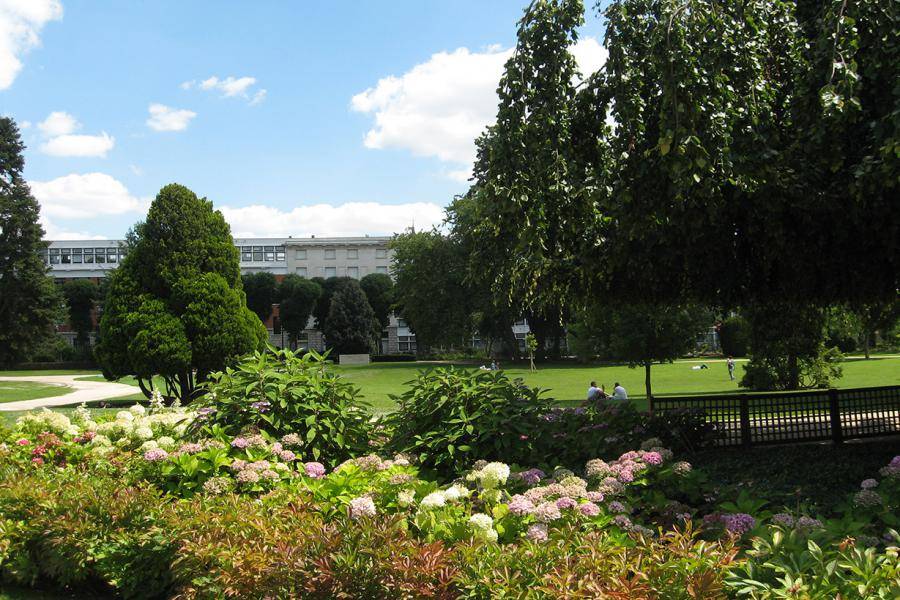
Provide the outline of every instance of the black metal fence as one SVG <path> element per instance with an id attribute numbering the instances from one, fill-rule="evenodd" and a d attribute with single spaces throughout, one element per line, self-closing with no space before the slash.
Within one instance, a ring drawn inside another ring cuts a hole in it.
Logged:
<path id="1" fill-rule="evenodd" d="M 900 435 L 900 386 L 870 388 L 817 390 L 796 392 L 776 393 L 653 398 L 653 410 L 658 414 L 675 411 L 698 410 L 703 412 L 707 421 L 712 425 L 715 445 L 742 446 L 831 440 L 838 444 L 847 439 L 894 435 Z"/>

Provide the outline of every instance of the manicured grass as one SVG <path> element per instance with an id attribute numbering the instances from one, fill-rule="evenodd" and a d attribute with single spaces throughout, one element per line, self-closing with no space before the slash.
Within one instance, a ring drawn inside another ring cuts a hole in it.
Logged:
<path id="1" fill-rule="evenodd" d="M 48 384 L 24 381 L 20 382 L 16 381 L 0 381 L 0 403 L 3 403 L 59 396 L 71 392 L 71 387 L 58 384 Z"/>
<path id="2" fill-rule="evenodd" d="M 96 375 L 98 371 L 92 370 L 0 370 L 0 376 L 8 377 L 23 376 L 41 376 L 64 375 Z"/>
<path id="3" fill-rule="evenodd" d="M 591 380 L 605 385 L 609 393 L 617 380 L 624 386 L 639 407 L 644 406 L 644 371 L 620 365 L 592 365 L 570 364 L 539 365 L 537 372 L 529 372 L 527 365 L 502 365 L 507 376 L 522 378 L 526 384 L 547 389 L 550 396 L 566 404 L 583 401 Z M 705 360 L 681 360 L 674 363 L 654 365 L 651 371 L 652 383 L 655 396 L 691 394 L 741 393 L 738 382 L 743 374 L 744 361 L 737 361 L 736 381 L 730 382 L 724 360 L 719 359 Z M 414 378 L 419 371 L 444 365 L 424 363 L 390 363 L 362 366 L 337 367 L 338 371 L 360 388 L 365 398 L 378 409 L 389 410 L 394 404 L 388 395 L 398 394 L 405 389 L 404 383 Z M 869 360 L 851 359 L 843 363 L 844 376 L 835 383 L 836 387 L 847 388 L 894 385 L 900 384 L 900 358 L 877 357 Z M 709 369 L 691 370 L 697 364 L 706 364 Z M 478 368 L 471 365 L 459 368 Z"/>

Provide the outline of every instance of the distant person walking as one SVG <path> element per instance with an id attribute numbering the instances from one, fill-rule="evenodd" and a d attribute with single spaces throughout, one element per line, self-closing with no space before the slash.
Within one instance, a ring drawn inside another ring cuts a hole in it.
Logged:
<path id="1" fill-rule="evenodd" d="M 733 358 L 729 355 L 726 362 L 729 375 L 731 381 L 735 381 L 735 373 L 734 375 L 735 367 L 735 362 Z"/>
<path id="2" fill-rule="evenodd" d="M 626 390 L 618 381 L 614 385 L 613 395 L 612 398 L 619 401 L 625 401 L 628 399 Z"/>

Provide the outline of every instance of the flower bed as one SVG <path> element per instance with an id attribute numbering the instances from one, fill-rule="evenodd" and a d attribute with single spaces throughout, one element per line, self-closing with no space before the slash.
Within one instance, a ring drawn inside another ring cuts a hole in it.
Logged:
<path id="1" fill-rule="evenodd" d="M 42 581 L 72 588 L 108 588 L 126 597 L 287 597 L 487 597 L 499 593 L 549 598 L 574 589 L 584 598 L 613 593 L 633 597 L 727 597 L 744 593 L 766 598 L 802 582 L 802 589 L 847 597 L 895 597 L 898 579 L 896 516 L 900 494 L 900 456 L 894 459 L 849 498 L 842 518 L 827 519 L 798 510 L 779 510 L 745 493 L 732 497 L 715 493 L 702 472 L 679 460 L 657 439 L 648 439 L 638 448 L 610 459 L 594 458 L 576 470 L 522 468 L 499 462 L 478 461 L 447 483 L 426 476 L 404 455 L 387 458 L 372 454 L 347 460 L 330 469 L 312 457 L 306 441 L 294 433 L 276 437 L 261 433 L 191 438 L 193 411 L 157 406 L 148 411 L 136 406 L 106 422 L 95 422 L 84 408 L 70 419 L 49 410 L 24 417 L 1 448 L 3 466 L 0 499 L 0 570 L 6 579 L 26 584 Z"/>

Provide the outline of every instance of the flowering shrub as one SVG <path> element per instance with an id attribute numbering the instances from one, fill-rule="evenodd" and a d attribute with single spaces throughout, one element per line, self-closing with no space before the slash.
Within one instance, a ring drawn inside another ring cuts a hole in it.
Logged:
<path id="1" fill-rule="evenodd" d="M 539 431 L 539 417 L 550 410 L 550 401 L 543 396 L 541 390 L 524 385 L 521 380 L 511 380 L 500 371 L 471 371 L 449 367 L 420 372 L 407 391 L 395 398 L 399 408 L 387 419 L 392 434 L 387 448 L 414 456 L 422 465 L 446 475 L 457 473 L 476 459 L 501 459 L 511 462 L 528 462 L 533 456 L 534 435 Z"/>
<path id="2" fill-rule="evenodd" d="M 327 369 L 325 357 L 311 351 L 301 355 L 289 351 L 270 348 L 265 352 L 258 352 L 242 359 L 233 367 L 212 375 L 207 387 L 208 393 L 198 413 L 196 425 L 200 435 L 219 436 L 223 434 L 234 436 L 250 431 L 262 431 L 275 438 L 290 434 L 299 436 L 307 453 L 314 459 L 332 465 L 367 452 L 371 433 L 371 414 L 355 387 Z"/>

